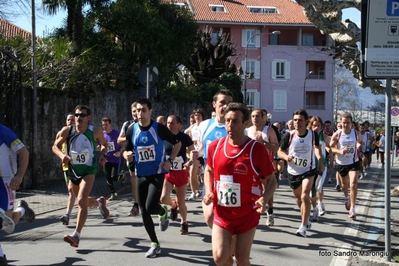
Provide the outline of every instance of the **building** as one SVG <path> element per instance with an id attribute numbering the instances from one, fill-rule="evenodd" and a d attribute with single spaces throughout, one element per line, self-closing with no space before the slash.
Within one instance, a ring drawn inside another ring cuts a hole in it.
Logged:
<path id="1" fill-rule="evenodd" d="M 31 33 L 11 23 L 10 22 L 0 18 L 0 38 L 10 38 L 21 37 L 24 39 L 30 39 L 31 37 Z"/>
<path id="2" fill-rule="evenodd" d="M 303 12 L 303 8 L 294 1 L 287 0 L 178 0 L 174 3 L 181 5 L 185 4 L 194 13 L 194 17 L 202 29 L 209 27 L 213 27 L 213 37 L 215 41 L 221 29 L 230 35 L 232 42 L 237 44 L 237 58 L 233 58 L 231 61 L 241 65 L 246 75 L 242 75 L 243 83 L 242 91 L 249 107 L 266 109 L 273 116 L 272 120 L 283 122 L 289 120 L 296 109 L 305 108 L 310 115 L 317 115 L 326 120 L 333 120 L 333 79 L 334 60 L 330 54 L 325 48 L 332 45 L 331 41 L 328 36 L 322 34 L 306 17 Z"/>

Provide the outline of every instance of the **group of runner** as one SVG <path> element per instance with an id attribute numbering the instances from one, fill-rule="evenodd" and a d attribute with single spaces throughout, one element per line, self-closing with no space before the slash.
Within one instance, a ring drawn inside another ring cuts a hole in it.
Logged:
<path id="1" fill-rule="evenodd" d="M 107 220 L 110 214 L 106 206 L 106 197 L 96 199 L 89 197 L 94 181 L 98 162 L 104 166 L 110 193 L 110 201 L 118 198 L 113 183 L 119 175 L 122 158 L 126 161 L 131 178 L 134 203 L 129 215 L 136 216 L 141 213 L 143 223 L 152 244 L 144 256 L 155 257 L 161 253 L 161 246 L 156 235 L 152 215 L 158 214 L 160 231 L 166 231 L 170 220 L 177 220 L 179 210 L 181 218 L 181 234 L 188 234 L 188 222 L 185 198 L 188 182 L 191 188 L 190 200 L 202 199 L 203 214 L 206 223 L 212 230 L 212 251 L 215 262 L 219 265 L 248 265 L 251 246 L 262 213 L 267 213 L 266 225 L 274 226 L 273 195 L 279 181 L 284 178 L 284 163 L 287 169 L 289 183 L 301 214 L 301 223 L 295 234 L 305 237 L 311 226 L 311 221 L 317 221 L 319 215 L 325 215 L 323 200 L 323 185 L 334 158 L 345 198 L 345 205 L 351 218 L 356 218 L 355 208 L 357 192 L 357 182 L 361 159 L 366 158 L 364 147 L 368 145 L 361 132 L 352 128 L 352 118 L 348 113 L 341 116 L 342 129 L 332 132 L 331 123 L 316 116 L 309 118 L 307 112 L 302 109 L 295 111 L 284 132 L 278 124 L 272 125 L 267 122 L 267 111 L 263 109 L 248 110 L 244 104 L 234 102 L 231 92 L 223 88 L 214 95 L 213 102 L 215 116 L 206 120 L 204 112 L 200 109 L 193 110 L 192 125 L 183 134 L 181 117 L 174 114 L 164 117 L 166 126 L 159 116 L 159 122 L 152 120 L 152 102 L 145 98 L 138 99 L 131 107 L 133 120 L 125 122 L 120 132 L 112 129 L 110 117 L 102 118 L 103 131 L 90 125 L 91 113 L 87 106 L 79 105 L 67 117 L 67 125 L 58 132 L 52 150 L 62 161 L 68 187 L 69 195 L 66 213 L 60 220 L 67 225 L 76 198 L 78 206 L 76 228 L 72 234 L 64 236 L 64 241 L 78 248 L 82 229 L 87 217 L 88 207 L 98 207 L 103 218 Z M 13 199 L 27 167 L 27 155 L 24 146 L 10 130 L 1 130 L 0 147 L 5 145 L 8 153 L 20 155 L 18 169 L 11 169 L 9 165 L 1 166 L 2 180 L 0 219 L 2 230 L 11 233 L 20 216 L 33 222 L 35 214 L 23 200 L 12 213 Z M 199 185 L 200 166 L 204 167 L 203 188 Z M 171 198 L 171 190 L 175 190 L 175 199 Z M 0 246 L 0 259 L 5 256 Z M 13 195 L 5 194 L 10 187 Z"/>

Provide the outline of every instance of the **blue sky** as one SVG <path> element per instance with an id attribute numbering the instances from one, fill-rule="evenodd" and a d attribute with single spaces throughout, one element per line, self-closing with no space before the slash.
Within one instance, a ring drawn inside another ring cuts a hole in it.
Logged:
<path id="1" fill-rule="evenodd" d="M 63 20 L 66 16 L 66 12 L 64 10 L 60 10 L 56 16 L 49 16 L 37 11 L 36 24 L 36 35 L 43 36 L 47 32 L 51 31 L 57 27 L 61 27 Z M 22 15 L 12 20 L 12 24 L 13 23 L 26 30 L 30 32 L 32 31 L 31 20 L 31 14 L 26 15 Z M 343 10 L 343 20 L 348 18 L 355 23 L 360 27 L 361 21 L 360 12 L 356 9 L 351 8 Z M 366 103 L 368 102 L 372 103 L 377 99 L 384 99 L 383 95 L 376 96 L 371 93 L 369 88 L 360 90 L 361 97 Z M 41 5 L 41 1 L 36 4 L 38 7 Z"/>

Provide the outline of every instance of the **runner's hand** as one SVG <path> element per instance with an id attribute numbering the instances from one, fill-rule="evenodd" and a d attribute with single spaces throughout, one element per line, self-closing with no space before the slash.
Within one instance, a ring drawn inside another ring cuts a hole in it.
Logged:
<path id="1" fill-rule="evenodd" d="M 208 193 L 204 196 L 203 201 L 205 205 L 208 205 L 212 203 L 214 198 L 214 194 L 211 192 L 209 193 Z"/>
<path id="2" fill-rule="evenodd" d="M 256 211 L 261 214 L 263 214 L 265 212 L 266 208 L 266 206 L 264 202 L 264 198 L 262 197 L 260 197 L 255 203 L 257 207 L 257 210 Z"/>

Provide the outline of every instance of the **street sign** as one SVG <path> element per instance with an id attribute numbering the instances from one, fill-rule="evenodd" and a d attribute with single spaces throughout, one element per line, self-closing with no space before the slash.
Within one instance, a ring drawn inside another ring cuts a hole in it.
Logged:
<path id="1" fill-rule="evenodd" d="M 391 126 L 399 126 L 399 107 L 391 107 Z"/>
<path id="2" fill-rule="evenodd" d="M 399 78 L 399 0 L 368 0 L 367 15 L 365 34 L 365 49 L 364 76 L 367 78 Z"/>
<path id="3" fill-rule="evenodd" d="M 144 64 L 140 69 L 138 73 L 138 78 L 141 85 L 146 86 L 147 86 L 147 70 L 151 71 L 150 72 L 149 79 L 149 85 L 150 87 L 154 86 L 157 82 L 159 77 L 158 70 L 154 65 L 150 64 Z"/>

